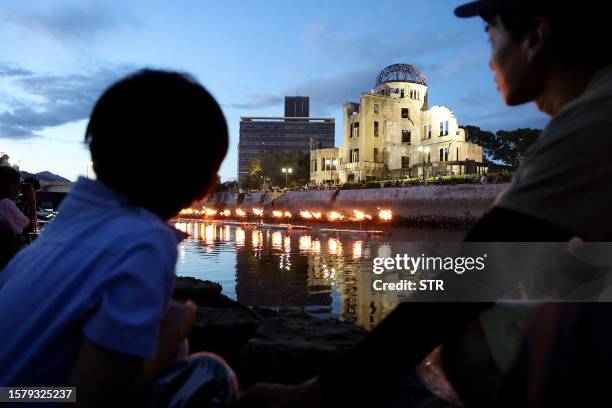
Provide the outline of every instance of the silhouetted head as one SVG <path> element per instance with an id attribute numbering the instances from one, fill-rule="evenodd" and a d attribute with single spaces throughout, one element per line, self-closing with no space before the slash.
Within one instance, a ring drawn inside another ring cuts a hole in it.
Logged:
<path id="1" fill-rule="evenodd" d="M 555 71 L 570 71 L 583 76 L 592 77 L 594 73 L 612 63 L 612 53 L 603 44 L 607 42 L 608 32 L 607 14 L 604 7 L 607 3 L 596 0 L 584 0 L 580 3 L 551 0 L 480 0 L 457 8 L 454 13 L 460 17 L 481 16 L 487 23 L 486 29 L 491 45 L 490 67 L 494 71 L 496 84 L 507 105 L 517 105 L 536 100 L 543 92 L 550 74 Z"/>
<path id="2" fill-rule="evenodd" d="M 20 190 L 21 179 L 21 175 L 19 171 L 9 166 L 0 166 L 0 199 L 7 198 L 14 200 L 16 199 Z"/>
<path id="3" fill-rule="evenodd" d="M 24 179 L 23 182 L 26 183 L 30 184 L 35 191 L 39 191 L 40 189 L 40 183 L 38 179 L 33 177 L 28 177 Z"/>
<path id="4" fill-rule="evenodd" d="M 228 149 L 228 132 L 226 122 L 220 107 L 212 96 L 190 76 L 181 73 L 151 70 L 141 70 L 125 78 L 108 88 L 97 102 L 92 112 L 85 139 L 90 148 L 94 170 L 99 180 L 127 197 L 135 204 L 146 208 L 165 219 L 172 217 L 182 208 L 203 197 L 211 190 L 217 179 L 217 171 Z"/>

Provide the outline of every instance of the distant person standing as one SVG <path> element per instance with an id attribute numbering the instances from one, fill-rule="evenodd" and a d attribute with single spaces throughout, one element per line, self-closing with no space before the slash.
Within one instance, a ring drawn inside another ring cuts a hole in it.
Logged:
<path id="1" fill-rule="evenodd" d="M 0 166 L 10 166 L 9 159 L 11 158 L 6 154 L 2 154 L 4 155 L 0 156 Z"/>
<path id="2" fill-rule="evenodd" d="M 20 211 L 15 201 L 19 192 L 21 180 L 21 174 L 16 170 L 9 166 L 0 166 L 0 269 L 2 269 L 18 251 L 20 247 L 17 237 L 32 221 Z"/>
<path id="3" fill-rule="evenodd" d="M 481 177 L 480 182 L 482 184 L 487 184 L 488 180 L 488 176 L 486 172 L 483 172 Z"/>
<path id="4" fill-rule="evenodd" d="M 17 204 L 22 213 L 31 221 L 23 230 L 21 235 L 23 241 L 30 242 L 30 233 L 36 233 L 37 215 L 36 211 L 37 207 L 36 202 L 36 192 L 33 185 L 25 182 L 21 184 L 21 193 L 17 201 Z"/>

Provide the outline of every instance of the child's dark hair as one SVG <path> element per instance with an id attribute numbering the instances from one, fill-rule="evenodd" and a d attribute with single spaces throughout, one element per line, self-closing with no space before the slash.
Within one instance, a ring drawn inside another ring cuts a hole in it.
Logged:
<path id="1" fill-rule="evenodd" d="M 9 198 L 9 184 L 18 184 L 21 180 L 21 173 L 17 170 L 9 166 L 0 166 L 0 199 L 5 198 Z"/>
<path id="2" fill-rule="evenodd" d="M 228 134 L 227 125 L 220 107 L 212 96 L 190 76 L 181 73 L 153 70 L 141 70 L 119 81 L 106 90 L 95 105 L 87 128 L 85 140 L 89 145 L 94 169 L 99 180 L 126 196 L 133 204 L 145 207 L 163 218 L 170 218 L 195 199 L 202 198 L 216 179 L 218 169 L 227 151 L 228 145 Z"/>

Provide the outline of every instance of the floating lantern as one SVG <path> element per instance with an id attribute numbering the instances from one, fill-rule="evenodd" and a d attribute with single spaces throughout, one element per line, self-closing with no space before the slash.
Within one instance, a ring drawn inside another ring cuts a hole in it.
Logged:
<path id="1" fill-rule="evenodd" d="M 390 221 L 392 218 L 392 214 L 391 210 L 387 210 L 380 210 L 378 214 L 379 219 L 382 221 Z"/>
<path id="2" fill-rule="evenodd" d="M 328 217 L 327 217 L 329 221 L 336 221 L 344 219 L 344 216 L 341 214 L 335 211 L 331 211 L 328 215 Z"/>
<path id="3" fill-rule="evenodd" d="M 313 214 L 308 211 L 300 211 L 300 217 L 302 217 L 304 219 L 311 219 L 313 218 Z"/>

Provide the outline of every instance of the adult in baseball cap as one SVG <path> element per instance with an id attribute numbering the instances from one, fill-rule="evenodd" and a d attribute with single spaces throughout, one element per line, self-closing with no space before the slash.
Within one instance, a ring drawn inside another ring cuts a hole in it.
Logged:
<path id="1" fill-rule="evenodd" d="M 607 47 L 607 15 L 600 1 L 584 0 L 578 4 L 551 0 L 481 0 L 462 5 L 454 11 L 458 17 L 480 17 L 484 19 L 491 46 L 490 66 L 502 98 L 510 106 L 533 102 L 553 119 L 526 155 L 510 187 L 492 208 L 468 234 L 466 240 L 486 242 L 504 241 L 563 242 L 579 236 L 583 240 L 601 241 L 612 237 L 612 218 L 609 214 L 609 204 L 612 200 L 612 136 L 612 54 Z M 368 335 L 362 343 L 316 378 L 296 386 L 260 385 L 246 393 L 248 397 L 284 403 L 288 406 L 314 406 L 319 400 L 332 401 L 332 405 L 378 406 L 386 388 L 395 383 L 437 345 L 444 344 L 444 367 L 461 401 L 467 406 L 525 406 L 511 403 L 500 390 L 499 372 L 510 368 L 521 337 L 526 314 L 519 310 L 502 313 L 498 307 L 477 303 L 405 303 L 400 305 Z M 480 359 L 470 359 L 474 352 L 485 351 L 492 345 L 501 345 L 502 352 L 483 353 Z M 512 342 L 480 342 L 483 337 L 513 337 Z M 498 325 L 498 330 L 490 331 L 488 321 Z M 600 46 L 594 53 L 592 45 Z"/>
<path id="2" fill-rule="evenodd" d="M 491 48 L 490 66 L 494 73 L 499 92 L 509 107 L 534 101 L 538 109 L 550 116 L 551 120 L 538 139 L 527 152 L 509 188 L 497 200 L 492 208 L 470 232 L 466 239 L 474 241 L 564 241 L 580 239 L 587 241 L 609 241 L 612 237 L 612 218 L 609 213 L 609 204 L 612 200 L 612 136 L 612 53 L 608 46 L 608 16 L 604 8 L 605 2 L 590 0 L 576 2 L 541 0 L 481 0 L 462 5 L 455 10 L 456 15 L 463 18 L 478 16 L 485 20 Z M 522 385 L 523 393 L 512 393 L 517 400 L 511 401 L 508 394 L 502 400 L 509 406 L 584 406 L 609 404 L 609 393 L 605 387 L 598 387 L 586 373 L 597 372 L 602 381 L 609 380 L 612 375 L 609 371 L 594 369 L 598 364 L 612 360 L 612 353 L 590 345 L 609 343 L 612 324 L 602 316 L 609 316 L 612 311 L 607 303 L 596 303 L 587 307 L 559 304 L 556 309 L 543 304 L 531 318 L 531 332 L 527 329 L 518 365 L 504 376 Z M 483 319 L 483 313 L 479 319 L 494 359 L 498 348 L 515 349 L 518 345 L 507 341 L 499 330 L 499 320 Z M 529 345 L 542 336 L 541 327 L 546 327 L 547 346 L 536 351 Z M 555 358 L 543 363 L 541 354 L 554 352 L 556 357 L 574 355 L 581 365 L 564 358 Z M 556 326 L 547 325 L 557 315 L 573 316 Z M 515 326 L 520 326 L 523 317 L 510 319 Z M 581 330 L 574 330 L 575 321 L 581 322 Z"/>

